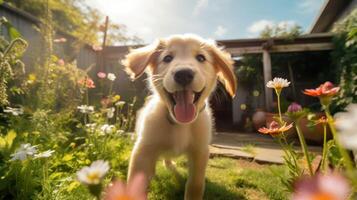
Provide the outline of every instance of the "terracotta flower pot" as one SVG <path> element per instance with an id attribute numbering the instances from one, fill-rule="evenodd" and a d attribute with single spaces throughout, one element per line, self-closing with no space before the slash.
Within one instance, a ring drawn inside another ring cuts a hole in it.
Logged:
<path id="1" fill-rule="evenodd" d="M 253 125 L 255 129 L 256 130 L 257 130 L 262 127 L 265 126 L 266 122 L 266 112 L 261 109 L 257 109 L 257 111 L 253 114 L 252 119 Z"/>
<path id="2" fill-rule="evenodd" d="M 321 124 L 315 125 L 311 125 L 311 122 L 305 117 L 300 120 L 299 125 L 304 136 L 307 141 L 308 142 L 312 142 L 320 144 L 324 143 L 323 142 L 323 135 L 324 137 L 323 130 L 323 125 Z M 328 126 L 327 127 L 327 138 L 330 139 L 332 135 L 330 130 Z M 323 116 L 325 116 L 324 113 L 316 113 L 316 118 L 318 119 Z"/>

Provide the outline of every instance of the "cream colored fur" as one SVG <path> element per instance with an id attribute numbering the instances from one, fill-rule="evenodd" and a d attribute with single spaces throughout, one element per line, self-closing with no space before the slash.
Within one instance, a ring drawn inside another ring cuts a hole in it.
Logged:
<path id="1" fill-rule="evenodd" d="M 166 158 L 165 163 L 170 169 L 174 168 L 168 158 L 183 154 L 187 155 L 188 160 L 189 174 L 186 185 L 185 196 L 185 200 L 197 200 L 202 199 L 204 193 L 205 177 L 205 171 L 209 156 L 209 144 L 211 139 L 212 129 L 212 116 L 209 104 L 209 96 L 214 91 L 217 79 L 219 79 L 224 83 L 229 94 L 234 96 L 236 89 L 236 80 L 233 71 L 232 60 L 229 54 L 218 48 L 214 42 L 208 41 L 193 35 L 177 35 L 159 40 L 145 47 L 133 50 L 127 55 L 123 63 L 127 68 L 128 73 L 134 78 L 139 77 L 145 70 L 148 75 L 149 85 L 153 94 L 139 113 L 136 124 L 136 132 L 138 135 L 130 160 L 128 175 L 128 181 L 132 180 L 133 176 L 139 172 L 143 172 L 147 178 L 147 184 L 155 172 L 155 167 L 157 160 L 161 157 Z M 173 112 L 173 103 L 169 98 L 169 94 L 184 89 L 173 80 L 173 73 L 182 68 L 189 68 L 195 72 L 194 78 L 191 84 L 186 87 L 195 92 L 202 92 L 201 96 L 195 104 L 196 108 L 195 119 L 188 123 L 180 123 L 176 121 Z M 164 57 L 169 54 L 174 56 L 172 62 L 168 63 L 163 62 Z M 199 62 L 196 57 L 199 53 L 207 59 L 203 62 Z"/>

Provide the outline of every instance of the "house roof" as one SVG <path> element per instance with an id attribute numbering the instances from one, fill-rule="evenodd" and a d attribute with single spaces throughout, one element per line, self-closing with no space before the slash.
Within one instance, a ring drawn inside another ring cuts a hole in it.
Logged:
<path id="1" fill-rule="evenodd" d="M 7 3 L 2 3 L 1 5 L 0 3 L 0 7 L 1 7 L 6 10 L 19 16 L 32 22 L 33 23 L 38 24 L 42 22 L 36 17 L 27 12 L 21 10 L 12 6 Z"/>
<path id="2" fill-rule="evenodd" d="M 325 0 L 325 2 L 320 11 L 311 28 L 309 32 L 312 33 L 318 33 L 327 32 L 333 26 L 334 22 L 336 22 L 339 17 L 352 1 L 353 0 Z"/>

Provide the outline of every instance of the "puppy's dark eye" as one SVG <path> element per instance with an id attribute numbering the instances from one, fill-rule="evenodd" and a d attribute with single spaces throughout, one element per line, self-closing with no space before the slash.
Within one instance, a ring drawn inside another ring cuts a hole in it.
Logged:
<path id="1" fill-rule="evenodd" d="M 173 56 L 169 55 L 167 55 L 163 58 L 163 62 L 168 63 L 169 63 L 173 60 Z"/>
<path id="2" fill-rule="evenodd" d="M 200 54 L 196 56 L 197 61 L 202 62 L 206 61 L 206 59 L 204 55 Z"/>

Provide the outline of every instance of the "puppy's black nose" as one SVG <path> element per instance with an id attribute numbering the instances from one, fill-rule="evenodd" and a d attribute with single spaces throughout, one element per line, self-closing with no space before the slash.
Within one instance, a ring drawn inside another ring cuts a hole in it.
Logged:
<path id="1" fill-rule="evenodd" d="M 193 71 L 190 69 L 183 69 L 176 71 L 174 75 L 174 78 L 175 82 L 182 86 L 185 86 L 191 83 L 194 77 L 194 71 Z"/>

